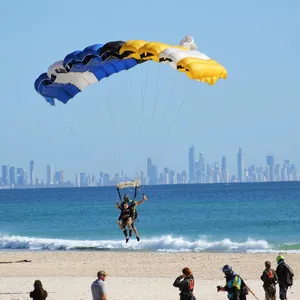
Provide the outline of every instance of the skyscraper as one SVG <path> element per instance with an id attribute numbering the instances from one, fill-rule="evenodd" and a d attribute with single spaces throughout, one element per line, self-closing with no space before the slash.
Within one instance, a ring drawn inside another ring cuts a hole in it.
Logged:
<path id="1" fill-rule="evenodd" d="M 8 174 L 9 166 L 7 165 L 2 165 L 2 183 L 5 187 L 6 186 L 9 184 L 9 179 Z"/>
<path id="2" fill-rule="evenodd" d="M 195 151 L 194 146 L 193 146 L 189 148 L 189 183 L 195 183 Z"/>
<path id="3" fill-rule="evenodd" d="M 46 168 L 46 182 L 48 185 L 52 185 L 53 183 L 53 167 L 51 165 L 47 165 Z"/>
<path id="4" fill-rule="evenodd" d="M 35 173 L 34 166 L 34 162 L 32 159 L 30 162 L 30 166 L 29 170 L 30 174 L 29 175 L 30 181 L 30 185 L 35 185 Z"/>
<path id="5" fill-rule="evenodd" d="M 23 186 L 27 184 L 26 175 L 26 170 L 25 170 L 22 168 L 17 168 L 17 184 L 21 186 Z"/>
<path id="6" fill-rule="evenodd" d="M 197 175 L 199 183 L 205 183 L 205 170 L 204 153 L 202 152 L 200 152 L 199 157 L 198 168 L 197 172 L 198 176 Z"/>
<path id="7" fill-rule="evenodd" d="M 244 182 L 244 159 L 242 151 L 242 148 L 239 148 L 239 151 L 237 155 L 237 164 L 238 181 L 240 182 Z"/>
<path id="8" fill-rule="evenodd" d="M 13 186 L 16 184 L 16 169 L 13 165 L 12 167 L 11 165 L 9 173 L 9 177 L 10 185 Z"/>
<path id="9" fill-rule="evenodd" d="M 267 179 L 269 181 L 274 181 L 274 163 L 275 161 L 274 156 L 270 155 L 269 154 L 266 158 L 267 167 L 268 165 L 269 167 L 269 172 L 268 176 L 269 175 Z"/>
<path id="10" fill-rule="evenodd" d="M 149 158 L 147 158 L 147 177 L 150 178 L 151 177 L 152 163 L 151 159 Z"/>
<path id="11" fill-rule="evenodd" d="M 228 175 L 227 168 L 226 157 L 222 156 L 221 170 L 222 182 L 226 182 L 224 183 L 228 182 Z"/>

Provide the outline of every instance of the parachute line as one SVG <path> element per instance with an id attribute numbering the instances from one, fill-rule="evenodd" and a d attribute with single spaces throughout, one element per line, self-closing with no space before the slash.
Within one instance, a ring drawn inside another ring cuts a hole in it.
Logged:
<path id="1" fill-rule="evenodd" d="M 157 99 L 158 97 L 158 91 L 160 79 L 159 80 L 160 76 L 161 65 L 159 65 L 158 68 L 158 72 L 156 84 L 155 94 L 154 103 L 152 114 L 151 120 L 151 124 L 150 127 L 152 126 L 154 114 L 156 106 Z"/>

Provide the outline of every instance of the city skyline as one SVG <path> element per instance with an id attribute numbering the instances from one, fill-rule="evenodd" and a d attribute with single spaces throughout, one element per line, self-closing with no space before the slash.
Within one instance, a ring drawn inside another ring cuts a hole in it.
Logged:
<path id="1" fill-rule="evenodd" d="M 26 168 L 16 167 L 13 165 L 2 165 L 2 171 L 0 179 L 0 188 L 49 187 L 54 186 L 67 187 L 74 186 L 78 187 L 91 186 L 105 186 L 114 185 L 120 181 L 129 180 L 140 179 L 143 185 L 170 184 L 191 184 L 249 182 L 290 181 L 299 181 L 300 178 L 295 164 L 288 159 L 284 159 L 282 162 L 278 163 L 273 155 L 266 155 L 264 165 L 258 165 L 252 162 L 245 167 L 244 154 L 242 148 L 238 148 L 236 155 L 236 170 L 229 169 L 227 165 L 227 157 L 221 155 L 219 160 L 210 161 L 206 164 L 205 153 L 201 152 L 196 152 L 195 147 L 191 146 L 188 150 L 187 161 L 187 168 L 180 170 L 176 170 L 168 166 L 159 166 L 155 164 L 151 158 L 147 158 L 145 168 L 141 168 L 133 174 L 129 174 L 123 170 L 115 173 L 102 171 L 100 168 L 97 174 L 90 174 L 82 170 L 73 175 L 73 179 L 65 179 L 64 170 L 60 168 L 56 168 L 48 163 L 45 167 L 45 176 L 43 177 L 36 173 L 34 160 L 29 160 L 29 168 L 27 173 Z"/>

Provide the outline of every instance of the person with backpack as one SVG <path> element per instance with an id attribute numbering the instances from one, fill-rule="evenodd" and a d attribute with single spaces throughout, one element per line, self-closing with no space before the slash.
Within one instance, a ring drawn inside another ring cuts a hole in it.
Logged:
<path id="1" fill-rule="evenodd" d="M 267 261 L 265 263 L 265 269 L 263 272 L 261 277 L 260 277 L 263 282 L 263 286 L 265 293 L 265 299 L 268 300 L 276 300 L 276 284 L 278 280 L 275 270 L 271 269 L 271 262 Z"/>
<path id="2" fill-rule="evenodd" d="M 175 280 L 173 284 L 173 286 L 179 288 L 180 292 L 180 300 L 196 300 L 196 298 L 193 293 L 195 283 L 193 274 L 190 268 L 186 267 L 182 269 L 182 275 L 178 276 Z"/>
<path id="3" fill-rule="evenodd" d="M 227 265 L 226 265 L 222 268 L 222 272 L 225 274 L 226 282 L 226 283 L 224 287 L 220 286 L 217 286 L 217 291 L 226 291 L 228 294 L 228 299 L 233 300 L 246 300 L 246 295 L 248 294 L 248 290 L 247 287 L 241 277 L 233 271 L 231 266 Z"/>
<path id="4" fill-rule="evenodd" d="M 284 258 L 282 255 L 278 255 L 276 261 L 277 259 L 277 264 L 276 273 L 278 278 L 279 288 L 280 299 L 282 300 L 286 300 L 287 298 L 287 292 L 289 286 L 290 288 L 293 284 L 293 281 L 294 273 L 292 269 L 289 265 L 285 263 Z"/>

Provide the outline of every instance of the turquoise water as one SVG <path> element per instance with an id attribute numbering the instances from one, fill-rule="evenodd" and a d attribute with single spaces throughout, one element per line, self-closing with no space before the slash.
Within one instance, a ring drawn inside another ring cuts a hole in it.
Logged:
<path id="1" fill-rule="evenodd" d="M 254 252 L 286 250 L 291 251 L 300 251 L 300 182 L 284 182 L 278 183 L 232 184 L 153 186 L 142 187 L 137 199 L 142 199 L 141 192 L 147 193 L 149 200 L 138 207 L 139 221 L 136 223 L 141 240 L 139 244 L 133 237 L 127 245 L 117 223 L 119 210 L 115 208 L 116 192 L 114 187 L 91 188 L 4 190 L 0 190 L 0 249 L 57 250 L 111 249 L 115 251 L 119 249 L 130 249 L 154 251 L 250 251 Z"/>

